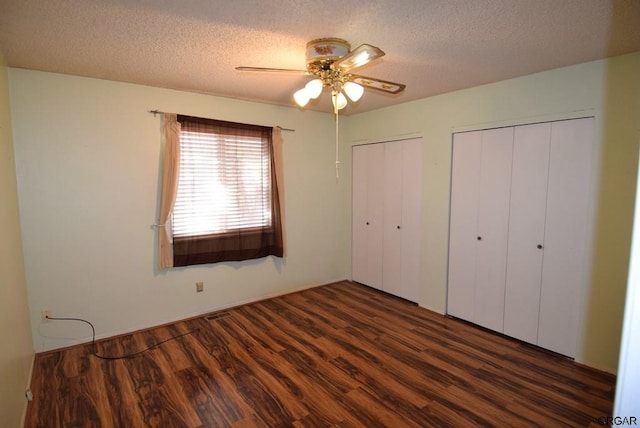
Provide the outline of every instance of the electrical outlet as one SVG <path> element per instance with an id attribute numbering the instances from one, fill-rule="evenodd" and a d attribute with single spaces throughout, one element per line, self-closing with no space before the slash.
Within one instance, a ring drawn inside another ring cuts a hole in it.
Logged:
<path id="1" fill-rule="evenodd" d="M 198 281 L 197 283 L 196 281 L 196 292 L 202 292 L 203 290 L 203 283 L 202 281 Z"/>
<path id="2" fill-rule="evenodd" d="M 42 310 L 41 314 L 42 318 L 42 322 L 49 322 L 49 318 L 53 316 L 52 315 L 51 310 L 47 309 L 43 310 Z"/>

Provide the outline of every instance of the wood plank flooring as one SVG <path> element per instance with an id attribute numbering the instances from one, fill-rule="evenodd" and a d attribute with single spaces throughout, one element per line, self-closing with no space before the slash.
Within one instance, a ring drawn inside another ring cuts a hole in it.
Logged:
<path id="1" fill-rule="evenodd" d="M 36 355 L 32 386 L 34 400 L 29 403 L 26 427 L 439 427 L 499 426 L 598 427 L 598 417 L 611 416 L 615 376 L 580 366 L 567 359 L 428 310 L 361 285 L 344 281 L 224 311 L 226 315 L 212 321 L 202 317 L 98 342 L 99 355 L 132 353 L 174 336 L 195 331 L 127 360 L 102 360 L 93 356 L 90 344 Z"/>

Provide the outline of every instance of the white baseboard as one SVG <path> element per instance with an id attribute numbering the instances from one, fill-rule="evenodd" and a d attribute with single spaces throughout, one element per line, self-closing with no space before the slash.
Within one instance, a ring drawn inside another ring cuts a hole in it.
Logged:
<path id="1" fill-rule="evenodd" d="M 178 317 L 162 320 L 152 323 L 139 325 L 119 331 L 112 331 L 96 335 L 95 339 L 96 341 L 118 336 L 134 333 L 134 332 L 144 330 L 185 320 L 198 317 L 206 314 L 236 307 L 269 299 L 333 283 L 342 281 L 347 279 L 338 279 L 338 280 L 316 284 L 308 285 L 273 293 L 268 293 L 258 296 L 224 305 L 209 307 L 196 312 L 184 314 Z M 93 337 L 86 337 L 77 339 L 65 340 L 64 344 L 57 346 L 46 347 L 37 353 L 49 352 L 83 344 L 91 343 Z"/>

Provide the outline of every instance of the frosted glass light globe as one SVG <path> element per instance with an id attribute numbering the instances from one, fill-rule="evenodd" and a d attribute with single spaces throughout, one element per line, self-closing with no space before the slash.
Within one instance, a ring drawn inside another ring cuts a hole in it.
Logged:
<path id="1" fill-rule="evenodd" d="M 362 97 L 364 91 L 364 87 L 356 83 L 352 82 L 348 82 L 344 84 L 343 89 L 344 91 L 351 101 L 356 102 Z"/>
<path id="2" fill-rule="evenodd" d="M 305 85 L 305 88 L 311 99 L 316 99 L 321 93 L 323 88 L 323 84 L 321 80 L 319 79 L 315 79 L 310 81 Z"/>
<path id="3" fill-rule="evenodd" d="M 293 96 L 295 101 L 300 107 L 304 107 L 309 102 L 310 98 L 309 92 L 308 91 L 305 87 L 295 92 Z"/>

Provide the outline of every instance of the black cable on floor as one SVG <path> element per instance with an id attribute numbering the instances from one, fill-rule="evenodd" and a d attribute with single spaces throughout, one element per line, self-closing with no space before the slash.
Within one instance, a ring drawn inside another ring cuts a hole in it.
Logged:
<path id="1" fill-rule="evenodd" d="M 181 337 L 199 332 L 199 329 L 192 330 L 182 334 L 168 338 L 137 352 L 120 356 L 109 356 L 99 355 L 97 352 L 97 348 L 95 340 L 95 329 L 92 323 L 86 320 L 78 318 L 58 317 L 54 317 L 46 316 L 46 319 L 58 321 L 74 321 L 83 322 L 89 325 L 92 330 L 92 341 L 93 355 L 100 359 L 109 360 L 116 360 L 132 358 L 157 347 L 169 341 L 177 339 Z"/>

